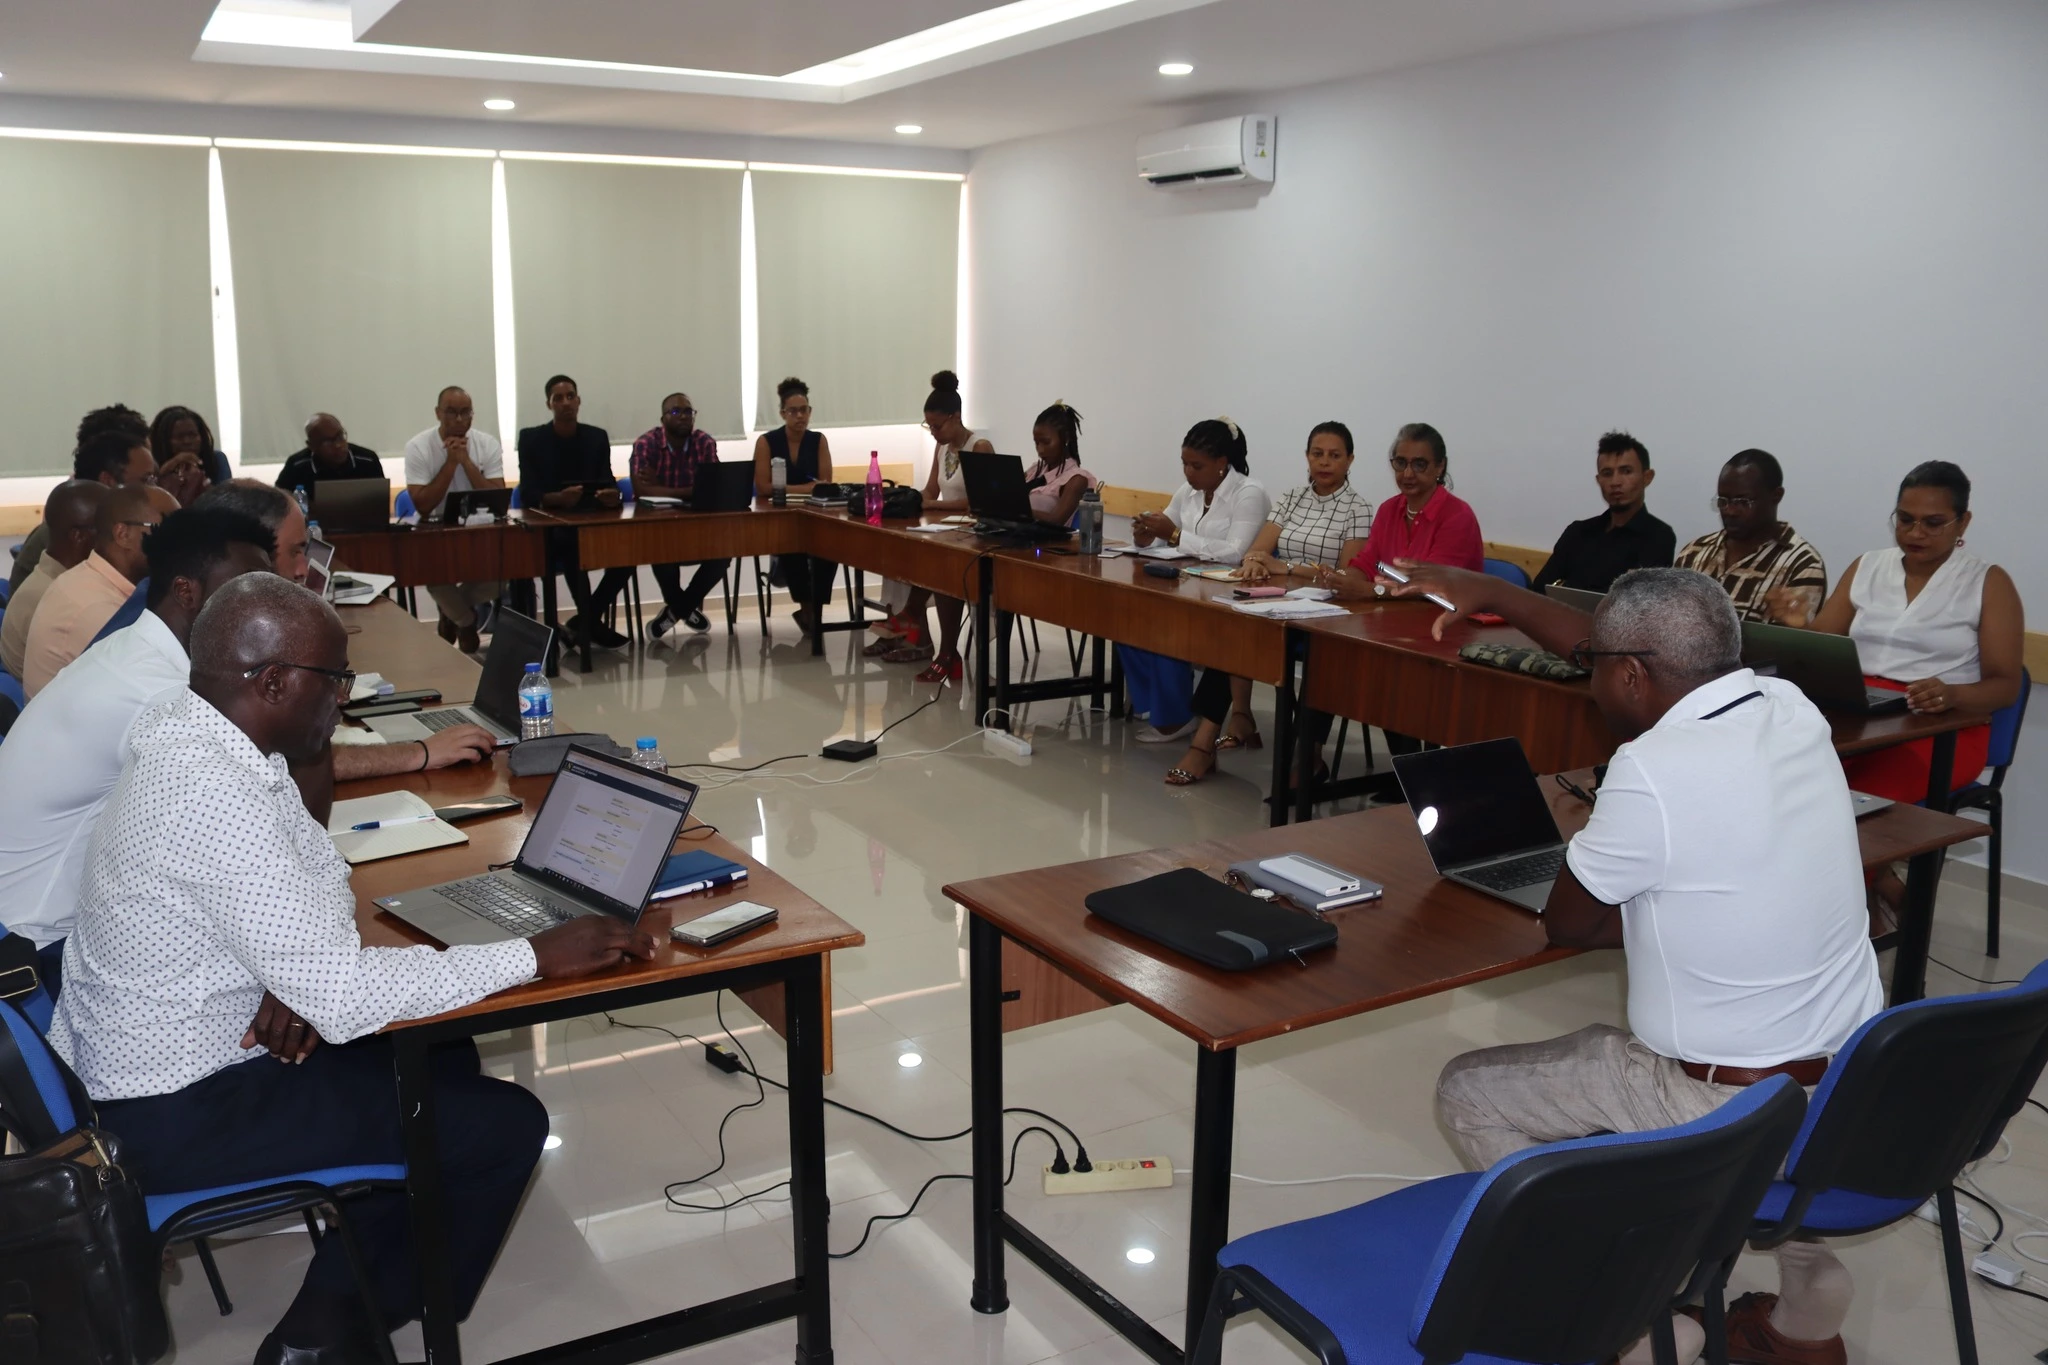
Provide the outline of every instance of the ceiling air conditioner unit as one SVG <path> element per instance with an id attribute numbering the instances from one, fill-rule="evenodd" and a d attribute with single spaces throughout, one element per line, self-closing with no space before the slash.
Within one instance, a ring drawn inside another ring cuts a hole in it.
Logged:
<path id="1" fill-rule="evenodd" d="M 1272 115 L 1244 115 L 1141 136 L 1136 147 L 1139 177 L 1154 188 L 1179 189 L 1248 182 L 1272 183 L 1274 176 L 1274 148 L 1276 121 Z"/>

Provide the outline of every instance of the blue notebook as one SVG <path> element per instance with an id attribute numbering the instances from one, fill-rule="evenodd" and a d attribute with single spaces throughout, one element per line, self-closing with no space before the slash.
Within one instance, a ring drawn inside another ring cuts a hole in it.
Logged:
<path id="1" fill-rule="evenodd" d="M 745 866 L 704 850 L 694 850 L 670 855 L 651 898 L 657 900 L 730 885 L 745 879 L 748 874 Z"/>

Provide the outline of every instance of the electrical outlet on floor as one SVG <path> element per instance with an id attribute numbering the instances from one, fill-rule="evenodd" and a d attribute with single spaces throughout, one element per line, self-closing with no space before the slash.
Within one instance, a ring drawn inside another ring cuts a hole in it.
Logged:
<path id="1" fill-rule="evenodd" d="M 1020 761 L 1030 757 L 1034 749 L 1027 734 L 1015 734 L 991 728 L 984 728 L 983 733 L 985 751 L 992 755 Z"/>
<path id="2" fill-rule="evenodd" d="M 1044 1169 L 1044 1190 L 1047 1195 L 1095 1193 L 1127 1190 L 1172 1187 L 1174 1172 L 1172 1160 L 1161 1157 L 1100 1160 L 1094 1161 L 1089 1172 L 1055 1173 L 1049 1166 Z"/>

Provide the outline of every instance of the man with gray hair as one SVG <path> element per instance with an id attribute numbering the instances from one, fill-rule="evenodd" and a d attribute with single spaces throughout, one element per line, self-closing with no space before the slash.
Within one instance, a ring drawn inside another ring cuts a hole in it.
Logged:
<path id="1" fill-rule="evenodd" d="M 1726 591 L 1713 579 L 1688 569 L 1642 569 L 1620 577 L 1594 617 L 1486 575 L 1405 563 L 1412 582 L 1387 589 L 1405 597 L 1434 591 L 1457 606 L 1435 623 L 1436 634 L 1457 615 L 1493 611 L 1549 649 L 1591 667 L 1594 700 L 1620 740 L 1586 828 L 1574 838 L 1544 914 L 1549 938 L 1564 947 L 1623 947 L 1629 974 L 1626 1030 L 1602 1022 L 1561 1038 L 1484 1049 L 1452 1059 L 1437 1082 L 1437 1114 L 1465 1159 L 1481 1167 L 1526 1147 L 1605 1132 L 1639 1131 L 1689 1122 L 1716 1109 L 1743 1087 L 1782 1073 L 1811 1088 L 1855 1029 L 1884 1005 L 1868 933 L 1863 879 L 1850 795 L 1825 717 L 1792 685 L 1742 667 L 1740 624 Z M 1793 1241 L 1779 1248 L 1780 1294 L 1745 1294 L 1728 1312 L 1732 1361 L 1843 1365 L 1841 1330 L 1853 1291 L 1846 1268 L 1821 1243 Z M 1699 1326 L 1679 1319 L 1681 1360 L 1704 1339 Z M 1650 1359 L 1645 1341 L 1622 1360 Z"/>

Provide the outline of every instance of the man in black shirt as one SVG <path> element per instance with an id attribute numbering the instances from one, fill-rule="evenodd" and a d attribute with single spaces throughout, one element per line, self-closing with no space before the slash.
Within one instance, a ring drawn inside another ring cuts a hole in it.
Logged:
<path id="1" fill-rule="evenodd" d="M 553 417 L 550 423 L 520 430 L 517 443 L 520 472 L 519 493 L 522 508 L 565 512 L 580 506 L 616 510 L 621 500 L 612 470 L 609 437 L 605 429 L 579 423 L 580 397 L 575 380 L 563 374 L 548 379 L 545 394 Z M 566 527 L 547 531 L 548 572 L 564 574 L 578 612 L 565 627 L 580 646 L 586 630 L 590 643 L 602 648 L 620 648 L 629 638 L 599 621 L 633 576 L 630 568 L 607 569 L 593 594 L 579 561 L 576 530 Z"/>
<path id="2" fill-rule="evenodd" d="M 1596 480 L 1609 508 L 1603 514 L 1569 524 L 1531 584 L 1538 591 L 1552 584 L 1605 593 L 1620 575 L 1636 568 L 1671 567 L 1677 545 L 1672 528 L 1648 512 L 1643 498 L 1655 476 L 1646 447 L 1625 431 L 1612 431 L 1600 438 L 1597 449 Z"/>
<path id="3" fill-rule="evenodd" d="M 343 424 L 333 414 L 317 413 L 305 427 L 306 447 L 287 458 L 275 485 L 288 493 L 302 487 L 310 491 L 319 480 L 342 480 L 386 477 L 376 451 L 349 442 Z"/>

